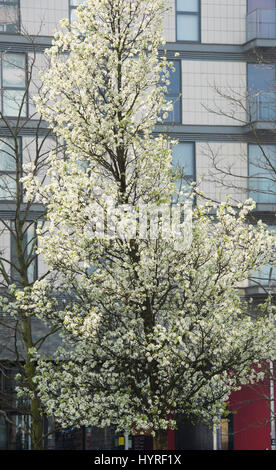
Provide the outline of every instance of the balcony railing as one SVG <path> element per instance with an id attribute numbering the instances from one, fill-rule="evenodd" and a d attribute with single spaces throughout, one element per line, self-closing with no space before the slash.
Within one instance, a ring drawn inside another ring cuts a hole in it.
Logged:
<path id="1" fill-rule="evenodd" d="M 259 92 L 249 95 L 247 99 L 247 105 L 248 117 L 250 121 L 257 121 L 276 122 L 276 94 L 273 90 L 272 92 Z"/>
<path id="2" fill-rule="evenodd" d="M 276 39 L 276 9 L 256 9 L 248 14 L 246 19 L 246 23 L 247 41 L 254 39 Z"/>

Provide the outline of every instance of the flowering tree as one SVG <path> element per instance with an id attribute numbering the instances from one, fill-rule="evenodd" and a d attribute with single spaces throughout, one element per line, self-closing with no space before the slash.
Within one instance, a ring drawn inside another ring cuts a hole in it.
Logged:
<path id="1" fill-rule="evenodd" d="M 61 159 L 51 152 L 51 184 L 42 187 L 32 173 L 25 180 L 30 198 L 35 196 L 47 206 L 48 235 L 39 235 L 39 244 L 51 269 L 60 273 L 58 289 L 67 290 L 70 299 L 58 313 L 42 307 L 41 317 L 62 328 L 67 347 L 58 351 L 54 362 L 37 358 L 40 372 L 35 380 L 48 411 L 65 425 L 115 425 L 118 430 L 153 433 L 156 450 L 166 448 L 166 429 L 175 428 L 178 415 L 211 420 L 221 412 L 230 393 L 242 383 L 257 380 L 262 375 L 250 364 L 270 358 L 275 331 L 267 317 L 250 318 L 236 288 L 256 264 L 266 262 L 273 253 L 273 239 L 260 224 L 248 227 L 246 218 L 251 206 L 248 202 L 236 212 L 225 204 L 217 207 L 212 204 L 194 208 L 192 221 L 188 209 L 190 198 L 180 193 L 175 204 L 175 180 L 179 177 L 172 172 L 171 143 L 165 135 L 154 136 L 154 124 L 171 109 L 165 97 L 169 63 L 157 53 L 163 42 L 161 34 L 165 0 L 89 0 L 78 7 L 78 19 L 71 26 L 64 20 L 64 31 L 57 33 L 50 52 L 51 67 L 43 77 L 43 93 L 38 100 L 38 108 L 54 132 L 65 141 L 67 158 Z M 47 298 L 47 284 L 38 281 L 30 294 L 31 300 Z"/>

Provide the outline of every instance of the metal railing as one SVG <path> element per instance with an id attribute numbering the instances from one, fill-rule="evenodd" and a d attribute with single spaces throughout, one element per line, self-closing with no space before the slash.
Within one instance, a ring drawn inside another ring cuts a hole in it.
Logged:
<path id="1" fill-rule="evenodd" d="M 247 99 L 247 105 L 248 119 L 251 121 L 265 121 L 272 122 L 276 121 L 276 92 L 272 91 L 273 92 L 267 92 L 261 91 L 249 95 Z"/>
<path id="2" fill-rule="evenodd" d="M 256 9 L 249 13 L 246 18 L 246 27 L 247 41 L 254 39 L 276 39 L 276 9 Z"/>

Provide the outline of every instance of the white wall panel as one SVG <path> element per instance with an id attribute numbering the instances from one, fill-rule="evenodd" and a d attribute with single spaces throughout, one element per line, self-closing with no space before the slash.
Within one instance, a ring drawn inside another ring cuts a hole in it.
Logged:
<path id="1" fill-rule="evenodd" d="M 196 143 L 196 169 L 197 179 L 200 183 L 200 189 L 204 195 L 213 200 L 221 202 L 226 200 L 228 194 L 234 202 L 241 202 L 247 199 L 247 144 L 234 142 L 228 143 L 212 143 Z"/>
<path id="2" fill-rule="evenodd" d="M 163 26 L 164 30 L 164 36 L 167 42 L 175 42 L 176 39 L 175 34 L 175 1 L 173 0 L 168 0 L 168 8 L 169 10 L 165 17 Z"/>
<path id="3" fill-rule="evenodd" d="M 59 21 L 63 18 L 68 17 L 69 13 L 69 4 L 68 0 L 21 0 L 21 22 L 23 30 L 26 30 L 29 34 L 51 36 L 53 35 L 53 31 L 59 27 Z"/>
<path id="4" fill-rule="evenodd" d="M 229 114 L 234 115 L 236 119 L 245 120 L 245 110 L 236 104 L 233 108 L 233 102 L 223 96 L 229 95 L 238 99 L 246 96 L 246 64 L 238 62 L 206 61 L 182 61 L 182 114 L 183 124 L 206 125 L 241 125 L 240 122 L 224 115 L 219 115 L 215 113 Z"/>
<path id="5" fill-rule="evenodd" d="M 228 44 L 243 44 L 246 40 L 246 0 L 201 0 L 201 38 L 203 43 Z"/>

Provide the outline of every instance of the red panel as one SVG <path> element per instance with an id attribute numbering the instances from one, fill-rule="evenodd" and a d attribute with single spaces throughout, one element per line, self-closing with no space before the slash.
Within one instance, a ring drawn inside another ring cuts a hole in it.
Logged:
<path id="1" fill-rule="evenodd" d="M 269 398 L 269 381 L 264 381 L 266 382 L 250 386 L 244 387 L 239 391 L 232 394 L 230 398 L 230 404 L 229 408 L 234 412 L 234 450 L 261 450 L 270 449 L 270 413 L 268 396 Z"/>

